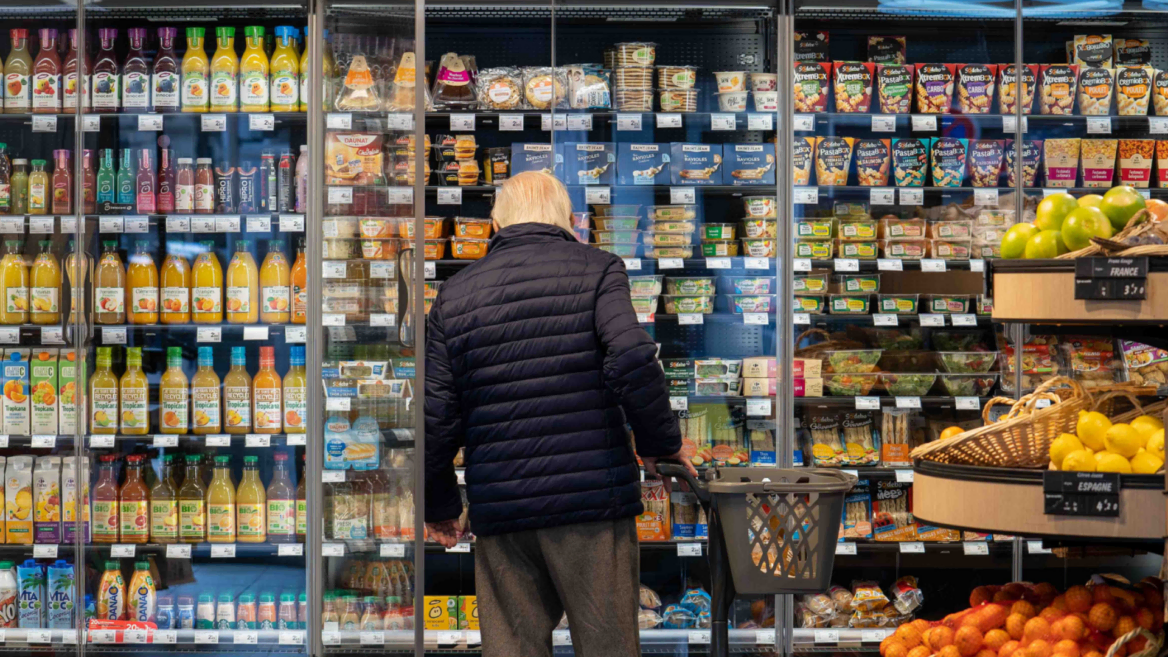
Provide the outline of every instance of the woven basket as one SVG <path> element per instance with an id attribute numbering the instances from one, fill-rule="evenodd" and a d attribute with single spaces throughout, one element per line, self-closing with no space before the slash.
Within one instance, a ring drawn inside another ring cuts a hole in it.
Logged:
<path id="1" fill-rule="evenodd" d="M 1109 648 L 1105 657 L 1114 657 L 1118 650 L 1130 641 L 1138 637 L 1144 637 L 1147 641 L 1143 650 L 1133 653 L 1128 653 L 1126 657 L 1154 657 L 1159 654 L 1163 646 L 1164 640 L 1163 634 L 1154 634 L 1138 626 L 1137 628 L 1119 637 Z"/>
<path id="2" fill-rule="evenodd" d="M 805 331 L 795 338 L 794 344 L 798 344 L 804 339 L 818 335 L 823 337 L 824 341 L 797 349 L 794 353 L 795 358 L 823 358 L 826 351 L 861 349 L 865 348 L 863 343 L 844 338 L 835 338 L 825 330 L 817 328 L 813 328 Z"/>
<path id="3" fill-rule="evenodd" d="M 1128 384 L 1118 384 L 1124 387 L 1106 388 L 1102 394 L 1093 394 L 1094 400 L 1091 409 L 1105 414 L 1113 423 L 1125 423 L 1141 415 L 1161 412 L 1167 403 L 1163 401 L 1145 406 L 1139 401 L 1139 396 L 1153 396 L 1157 394 L 1155 387 L 1145 387 L 1139 388 L 1133 387 Z M 1129 403 L 1120 405 L 1121 400 Z"/>
<path id="4" fill-rule="evenodd" d="M 1146 209 L 1142 209 L 1133 215 L 1123 230 L 1106 240 L 1102 240 L 1105 244 L 1122 245 L 1122 240 L 1131 236 L 1141 234 L 1150 228 L 1152 222 L 1144 222 L 1149 215 Z M 1058 256 L 1057 259 L 1074 259 L 1080 257 L 1093 256 L 1116 250 L 1116 248 L 1107 249 L 1093 238 L 1092 244 L 1081 249 Z"/>

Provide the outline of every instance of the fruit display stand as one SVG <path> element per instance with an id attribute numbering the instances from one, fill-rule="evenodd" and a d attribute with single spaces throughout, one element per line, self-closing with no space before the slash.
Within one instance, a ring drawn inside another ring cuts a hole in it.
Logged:
<path id="1" fill-rule="evenodd" d="M 988 261 L 994 302 L 993 320 L 999 322 L 1098 324 L 1111 322 L 1152 324 L 1168 322 L 1168 258 L 1149 259 L 1146 281 L 1146 298 L 1139 300 L 1080 300 L 1075 298 L 1076 259 L 1008 260 Z"/>

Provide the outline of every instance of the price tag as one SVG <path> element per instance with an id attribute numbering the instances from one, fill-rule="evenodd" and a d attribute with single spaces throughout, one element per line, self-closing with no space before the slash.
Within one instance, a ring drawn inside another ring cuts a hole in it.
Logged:
<path id="1" fill-rule="evenodd" d="M 273 114 L 249 114 L 249 130 L 254 131 L 273 131 L 275 127 L 275 118 Z"/>
<path id="2" fill-rule="evenodd" d="M 247 434 L 245 440 L 245 446 L 253 448 L 265 448 L 270 447 L 270 435 L 264 434 Z"/>
<path id="3" fill-rule="evenodd" d="M 111 558 L 133 558 L 136 553 L 136 547 L 132 544 L 115 544 L 111 546 Z"/>
<path id="4" fill-rule="evenodd" d="M 326 410 L 331 411 L 349 411 L 351 408 L 351 399 L 347 397 L 328 397 L 326 400 Z"/>
<path id="5" fill-rule="evenodd" d="M 62 327 L 43 327 L 41 330 L 41 345 L 54 344 L 64 344 L 63 332 Z"/>
<path id="6" fill-rule="evenodd" d="M 395 315 L 384 313 L 375 313 L 370 315 L 370 325 L 380 327 L 391 327 L 396 326 L 396 319 Z"/>
<path id="7" fill-rule="evenodd" d="M 338 631 L 322 631 L 322 643 L 325 645 L 341 645 L 341 633 Z M 336 623 L 332 624 L 336 626 Z"/>
<path id="8" fill-rule="evenodd" d="M 815 118 L 813 114 L 795 114 L 793 117 L 793 131 L 813 131 L 815 128 Z"/>
<path id="9" fill-rule="evenodd" d="M 857 259 L 841 258 L 835 258 L 833 264 L 834 271 L 845 272 L 859 272 L 859 262 Z"/>
<path id="10" fill-rule="evenodd" d="M 1050 549 L 1043 547 L 1043 540 L 1027 540 L 1027 552 L 1030 554 L 1051 554 L 1052 552 Z"/>
<path id="11" fill-rule="evenodd" d="M 963 553 L 967 556 L 985 556 L 989 554 L 988 546 L 986 542 L 982 541 L 963 541 Z"/>
<path id="12" fill-rule="evenodd" d="M 839 633 L 838 629 L 815 629 L 813 632 L 813 639 L 814 643 L 838 643 L 839 639 Z"/>
<path id="13" fill-rule="evenodd" d="M 746 412 L 747 416 L 753 416 L 768 417 L 772 414 L 770 398 L 751 398 L 746 400 Z"/>
<path id="14" fill-rule="evenodd" d="M 1149 134 L 1168 134 L 1168 117 L 1149 117 Z"/>
<path id="15" fill-rule="evenodd" d="M 389 187 L 387 190 L 387 203 L 394 205 L 412 205 L 414 201 L 413 191 L 413 187 Z"/>
<path id="16" fill-rule="evenodd" d="M 124 220 L 122 216 L 99 216 L 99 231 L 103 233 L 124 233 Z M 20 231 L 23 232 L 23 224 Z"/>
<path id="17" fill-rule="evenodd" d="M 90 435 L 90 449 L 107 448 L 113 448 L 115 441 L 115 435 Z M 4 436 L 5 440 L 5 447 L 7 442 L 7 436 Z"/>
<path id="18" fill-rule="evenodd" d="M 553 630 L 553 646 L 572 646 L 570 630 Z"/>
<path id="19" fill-rule="evenodd" d="M 87 638 L 89 643 L 116 643 L 116 630 L 87 630 Z M 28 639 L 26 634 L 26 636 L 26 642 Z"/>
<path id="20" fill-rule="evenodd" d="M 912 131 L 937 131 L 937 117 L 934 115 L 921 115 L 917 114 L 912 116 Z"/>
<path id="21" fill-rule="evenodd" d="M 458 542 L 455 546 L 446 549 L 446 553 L 471 553 L 471 544 L 467 542 Z"/>
<path id="22" fill-rule="evenodd" d="M 228 447 L 231 443 L 231 436 L 227 434 L 211 434 L 205 436 L 205 444 L 208 446 L 217 446 Z"/>
<path id="23" fill-rule="evenodd" d="M 40 544 L 34 545 L 33 552 L 33 558 L 49 558 L 56 559 L 58 552 L 58 546 L 55 544 Z"/>
<path id="24" fill-rule="evenodd" d="M 680 258 L 662 258 L 658 260 L 658 269 L 666 270 L 671 269 L 680 269 L 684 268 L 684 260 Z"/>
<path id="25" fill-rule="evenodd" d="M 670 187 L 670 202 L 673 204 L 692 204 L 696 202 L 696 192 L 694 187 Z"/>
<path id="26" fill-rule="evenodd" d="M 793 202 L 796 204 L 806 204 L 813 205 L 818 204 L 818 187 L 795 187 L 793 194 Z"/>
<path id="27" fill-rule="evenodd" d="M 699 325 L 704 324 L 704 315 L 699 313 L 685 313 L 677 315 L 678 325 Z"/>
<path id="28" fill-rule="evenodd" d="M 980 399 L 975 396 L 960 396 L 955 398 L 955 405 L 957 410 L 973 410 L 977 411 L 981 410 L 981 406 Z"/>
<path id="29" fill-rule="evenodd" d="M 370 278 L 377 279 L 394 279 L 394 263 L 382 261 L 370 261 Z"/>
<path id="30" fill-rule="evenodd" d="M 899 319 L 897 315 L 893 314 L 879 313 L 879 314 L 872 314 L 874 326 L 899 326 Z"/>
<path id="31" fill-rule="evenodd" d="M 197 644 L 218 644 L 219 640 L 219 634 L 217 630 L 194 630 L 194 642 Z"/>
<path id="32" fill-rule="evenodd" d="M 963 326 L 968 327 L 977 325 L 977 321 L 975 315 L 971 314 L 953 314 L 950 318 L 952 326 Z"/>
<path id="33" fill-rule="evenodd" d="M 306 326 L 300 326 L 298 327 L 290 326 L 285 328 L 285 342 L 289 344 L 302 344 L 306 342 Z"/>
<path id="34" fill-rule="evenodd" d="M 638 132 L 642 130 L 642 115 L 638 113 L 617 113 L 617 131 L 631 131 Z"/>
<path id="35" fill-rule="evenodd" d="M 743 313 L 743 320 L 745 325 L 769 325 L 769 315 L 766 313 Z"/>
<path id="36" fill-rule="evenodd" d="M 19 344 L 20 340 L 20 329 L 16 328 L 0 328 L 0 344 Z"/>
<path id="37" fill-rule="evenodd" d="M 681 114 L 673 113 L 658 113 L 656 116 L 656 124 L 657 128 L 679 128 L 683 127 Z"/>
<path id="38" fill-rule="evenodd" d="M 1047 408 L 1047 407 L 1051 406 L 1051 400 L 1045 398 L 1035 399 L 1034 407 L 1037 409 Z"/>
<path id="39" fill-rule="evenodd" d="M 857 548 L 855 542 L 841 542 L 836 544 L 835 553 L 836 555 L 855 556 L 857 553 Z"/>
<path id="40" fill-rule="evenodd" d="M 361 631 L 359 635 L 361 645 L 384 645 L 385 641 L 385 636 L 384 632 L 378 631 Z"/>
<path id="41" fill-rule="evenodd" d="M 871 396 L 858 396 L 854 398 L 855 408 L 858 410 L 880 410 L 880 401 L 879 397 Z"/>
<path id="42" fill-rule="evenodd" d="M 773 116 L 770 114 L 752 113 L 747 115 L 747 129 L 753 131 L 766 131 L 773 130 Z"/>
<path id="43" fill-rule="evenodd" d="M 711 639 L 711 630 L 692 630 L 688 632 L 688 644 L 709 644 Z"/>
<path id="44" fill-rule="evenodd" d="M 223 217 L 216 217 L 215 221 L 216 227 L 216 231 L 222 233 L 236 233 L 240 232 L 240 216 L 225 216 Z"/>
<path id="45" fill-rule="evenodd" d="M 191 232 L 191 218 L 188 216 L 168 216 L 165 223 L 166 231 L 176 233 L 184 233 Z"/>
<path id="46" fill-rule="evenodd" d="M 679 557 L 702 557 L 702 544 L 695 542 L 680 542 L 677 546 L 677 553 Z"/>
<path id="47" fill-rule="evenodd" d="M 746 257 L 744 263 L 746 269 L 768 270 L 770 267 L 770 262 L 768 258 Z"/>
<path id="48" fill-rule="evenodd" d="M 999 202 L 998 190 L 995 188 L 979 188 L 974 190 L 974 201 L 976 205 L 989 206 L 997 206 Z"/>
<path id="49" fill-rule="evenodd" d="M 129 644 L 143 644 L 147 642 L 147 630 L 143 629 L 125 629 L 123 632 L 123 642 Z"/>
<path id="50" fill-rule="evenodd" d="M 17 217 L 12 217 L 0 218 L 0 232 L 7 233 L 24 233 L 24 216 L 19 216 Z"/>
<path id="51" fill-rule="evenodd" d="M 234 643 L 237 644 L 254 645 L 258 643 L 258 631 L 238 630 L 234 632 Z"/>
<path id="52" fill-rule="evenodd" d="M 985 260 L 981 259 L 971 259 L 969 262 L 970 271 L 975 272 L 985 272 Z"/>
<path id="53" fill-rule="evenodd" d="M 1003 132 L 1016 132 L 1018 127 L 1017 121 L 1017 117 L 1012 115 L 1006 115 L 1002 117 L 1002 128 Z M 1028 120 L 1024 116 L 1021 128 L 1022 133 L 1026 133 L 1028 129 Z"/>
<path id="54" fill-rule="evenodd" d="M 720 114 L 711 114 L 711 130 L 716 131 L 732 131 L 736 129 L 736 116 L 733 114 Z"/>
<path id="55" fill-rule="evenodd" d="M 267 326 L 245 326 L 243 333 L 243 340 L 256 340 L 265 341 L 269 339 L 269 331 Z"/>
<path id="56" fill-rule="evenodd" d="M 138 131 L 163 131 L 163 116 L 158 114 L 142 114 L 138 116 Z"/>
<path id="57" fill-rule="evenodd" d="M 162 448 L 169 447 L 177 447 L 178 443 L 178 436 L 174 434 L 155 434 L 153 437 L 153 446 Z"/>
<path id="58" fill-rule="evenodd" d="M 323 277 L 326 278 L 345 278 L 347 274 L 347 263 L 344 261 L 325 261 L 322 263 Z"/>
<path id="59" fill-rule="evenodd" d="M 793 313 L 793 324 L 798 325 L 810 325 L 810 313 Z"/>
<path id="60" fill-rule="evenodd" d="M 471 113 L 452 113 L 450 116 L 450 127 L 451 131 L 475 131 L 475 114 Z"/>
<path id="61" fill-rule="evenodd" d="M 329 113 L 326 118 L 326 127 L 330 130 L 349 130 L 352 126 L 352 116 L 348 113 Z"/>
<path id="62" fill-rule="evenodd" d="M 322 483 L 340 483 L 345 481 L 345 470 L 324 470 L 322 473 Z"/>
<path id="63" fill-rule="evenodd" d="M 53 234 L 53 217 L 37 216 L 33 216 L 29 218 L 29 233 L 34 234 Z"/>
<path id="64" fill-rule="evenodd" d="M 688 410 L 688 396 L 675 396 L 677 395 L 669 397 L 671 410 L 678 411 L 683 411 Z"/>
<path id="65" fill-rule="evenodd" d="M 459 187 L 450 187 L 448 188 L 439 188 L 437 191 L 437 203 L 440 205 L 462 205 L 462 189 Z"/>
<path id="66" fill-rule="evenodd" d="M 914 396 L 897 396 L 895 399 L 897 408 L 908 409 L 921 409 L 921 402 L 920 397 Z"/>
<path id="67" fill-rule="evenodd" d="M 895 472 L 895 478 L 898 483 L 913 483 L 914 479 L 914 471 L 910 469 L 897 469 Z"/>
<path id="68" fill-rule="evenodd" d="M 301 214 L 280 214 L 280 232 L 303 232 L 305 224 L 305 217 Z M 411 193 L 412 196 L 412 188 Z"/>
<path id="69" fill-rule="evenodd" d="M 39 434 L 31 436 L 31 447 L 34 449 L 51 449 L 55 447 L 57 438 L 56 434 Z"/>
<path id="70" fill-rule="evenodd" d="M 945 326 L 945 316 L 940 314 L 921 314 L 919 317 L 920 324 L 923 328 L 925 326 L 936 327 L 941 327 Z"/>
<path id="71" fill-rule="evenodd" d="M 1090 116 L 1086 118 L 1087 124 L 1087 130 L 1088 134 L 1111 134 L 1111 119 L 1107 116 Z"/>
<path id="72" fill-rule="evenodd" d="M 380 556 L 384 558 L 401 558 L 405 556 L 405 545 L 400 543 L 384 543 L 380 545 Z"/>
<path id="73" fill-rule="evenodd" d="M 642 264 L 641 259 L 637 258 L 625 258 L 624 260 L 627 270 L 634 271 L 638 271 L 642 269 Z"/>
<path id="74" fill-rule="evenodd" d="M 569 114 L 567 118 L 567 124 L 568 130 L 577 131 L 591 131 L 593 128 L 593 118 L 591 114 Z"/>
<path id="75" fill-rule="evenodd" d="M 177 630 L 155 630 L 153 634 L 153 643 L 158 644 L 177 644 Z"/>
<path id="76" fill-rule="evenodd" d="M 861 641 L 866 643 L 883 641 L 886 637 L 892 634 L 892 630 L 869 629 L 865 630 L 861 630 Z"/>
<path id="77" fill-rule="evenodd" d="M 63 234 L 75 233 L 77 229 L 77 220 L 75 216 L 60 216 L 60 229 Z"/>
<path id="78" fill-rule="evenodd" d="M 174 559 L 191 559 L 191 545 L 187 544 L 167 544 L 166 557 Z"/>
<path id="79" fill-rule="evenodd" d="M 903 542 L 899 543 L 900 552 L 903 554 L 923 554 L 925 551 L 924 542 Z"/>
<path id="80" fill-rule="evenodd" d="M 271 217 L 268 215 L 260 215 L 258 216 L 252 215 L 246 217 L 246 230 L 250 233 L 266 233 L 271 231 Z"/>
<path id="81" fill-rule="evenodd" d="M 871 116 L 871 132 L 896 132 L 896 117 L 893 115 L 883 115 L 877 114 Z"/>
<path id="82" fill-rule="evenodd" d="M 327 557 L 343 557 L 345 553 L 345 545 L 342 543 L 323 543 L 321 547 L 321 555 Z"/>
<path id="83" fill-rule="evenodd" d="M 810 259 L 804 258 L 797 258 L 793 260 L 793 270 L 797 272 L 810 272 L 812 268 L 812 263 Z"/>
<path id="84" fill-rule="evenodd" d="M 149 233 L 149 221 L 147 216 L 124 216 L 124 228 L 126 233 L 133 234 Z"/>
<path id="85" fill-rule="evenodd" d="M 595 204 L 606 205 L 611 203 L 611 189 L 607 186 L 589 186 L 585 188 L 585 202 L 588 204 Z"/>
<path id="86" fill-rule="evenodd" d="M 895 205 L 895 188 L 872 188 L 870 191 L 870 204 L 874 206 L 877 205 Z"/>
<path id="87" fill-rule="evenodd" d="M 32 118 L 32 132 L 46 132 L 55 133 L 57 130 L 57 116 L 34 116 Z M 161 126 L 157 129 L 161 130 Z"/>
<path id="88" fill-rule="evenodd" d="M 201 116 L 201 130 L 204 132 L 226 132 L 226 116 L 223 114 L 205 114 Z"/>
<path id="89" fill-rule="evenodd" d="M 424 261 L 424 267 L 423 265 L 425 279 L 436 279 L 436 263 L 432 261 Z"/>
<path id="90" fill-rule="evenodd" d="M 411 113 L 387 113 L 386 123 L 387 129 L 392 130 L 412 131 L 414 128 L 414 115 Z"/>
<path id="91" fill-rule="evenodd" d="M 303 556 L 303 544 L 297 543 L 283 543 L 278 545 L 278 556 Z"/>
<path id="92" fill-rule="evenodd" d="M 732 261 L 730 257 L 712 257 L 710 258 L 706 258 L 706 267 L 709 269 L 732 269 Z"/>
<path id="93" fill-rule="evenodd" d="M 94 115 L 84 115 L 82 118 L 82 132 L 101 132 L 100 121 L 100 116 Z"/>
<path id="94" fill-rule="evenodd" d="M 348 205 L 352 203 L 353 191 L 352 187 L 329 187 L 327 195 L 328 203 L 334 205 Z"/>
<path id="95" fill-rule="evenodd" d="M 522 131 L 524 128 L 524 116 L 521 114 L 503 114 L 499 116 L 499 131 Z"/>
<path id="96" fill-rule="evenodd" d="M 221 327 L 199 327 L 197 328 L 196 337 L 198 343 L 221 343 L 222 331 Z"/>
<path id="97" fill-rule="evenodd" d="M 943 259 L 922 259 L 920 262 L 921 272 L 927 272 L 942 273 L 946 271 L 946 264 Z"/>

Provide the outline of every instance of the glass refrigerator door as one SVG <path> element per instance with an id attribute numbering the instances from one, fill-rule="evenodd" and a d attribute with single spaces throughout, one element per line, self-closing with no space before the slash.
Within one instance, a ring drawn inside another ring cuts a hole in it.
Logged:
<path id="1" fill-rule="evenodd" d="M 71 294 L 60 304 L 71 309 L 77 360 L 57 359 L 62 403 L 78 399 L 76 431 L 85 437 L 81 483 L 83 560 L 87 652 L 122 651 L 130 644 L 149 644 L 151 653 L 191 650 L 304 654 L 307 613 L 305 444 L 310 421 L 307 401 L 304 208 L 307 198 L 306 110 L 297 97 L 307 15 L 303 4 L 277 2 L 243 10 L 213 3 L 179 10 L 165 3 L 88 3 L 81 35 L 64 66 L 66 102 L 81 103 L 82 151 L 53 156 L 59 165 L 74 162 L 73 207 L 78 210 L 75 245 L 61 255 Z M 69 202 L 69 187 L 53 187 L 52 203 Z M 30 204 L 35 192 L 35 159 L 29 175 Z M 34 378 L 33 399 L 43 396 Z"/>

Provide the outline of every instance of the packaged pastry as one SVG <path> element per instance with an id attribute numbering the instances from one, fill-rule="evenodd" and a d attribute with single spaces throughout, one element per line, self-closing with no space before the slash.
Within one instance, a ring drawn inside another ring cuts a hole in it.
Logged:
<path id="1" fill-rule="evenodd" d="M 497 110 L 513 110 L 523 107 L 523 81 L 520 69 L 511 67 L 486 68 L 480 71 L 477 78 L 477 84 L 480 107 L 484 109 Z"/>
<path id="2" fill-rule="evenodd" d="M 546 110 L 554 107 L 558 109 L 567 109 L 567 83 L 562 69 L 553 70 L 549 67 L 525 67 L 523 71 L 523 81 L 524 97 L 529 107 L 536 110 Z"/>
<path id="3" fill-rule="evenodd" d="M 923 187 L 928 167 L 928 139 L 903 138 L 892 140 L 892 152 L 894 180 L 897 187 Z"/>
<path id="4" fill-rule="evenodd" d="M 698 90 L 694 89 L 682 90 L 671 90 L 661 89 L 657 91 L 658 97 L 659 107 L 662 112 L 672 112 L 691 113 L 697 111 L 697 106 Z"/>
<path id="5" fill-rule="evenodd" d="M 1073 43 L 1073 64 L 1084 67 L 1099 68 L 1107 68 L 1113 66 L 1114 49 L 1111 35 L 1100 34 L 1096 35 L 1075 35 Z"/>
<path id="6" fill-rule="evenodd" d="M 657 44 L 651 42 L 625 42 L 615 44 L 615 66 L 654 66 Z"/>
<path id="7" fill-rule="evenodd" d="M 876 88 L 880 113 L 905 114 L 911 112 L 911 107 L 914 87 L 913 82 L 913 67 L 908 65 L 892 64 L 882 64 L 877 66 L 876 77 Z"/>
<path id="8" fill-rule="evenodd" d="M 1117 102 L 1117 111 L 1120 116 L 1142 116 L 1147 115 L 1152 92 L 1154 71 L 1151 67 L 1143 66 L 1124 66 L 1116 68 L 1115 79 Z"/>
<path id="9" fill-rule="evenodd" d="M 1004 154 L 1002 140 L 975 140 L 970 144 L 968 159 L 971 183 L 973 187 L 997 187 L 999 182 Z"/>
<path id="10" fill-rule="evenodd" d="M 976 64 L 962 64 L 956 68 L 956 89 L 955 108 L 958 113 L 967 114 L 984 114 L 989 113 L 994 92 L 997 69 L 996 65 Z"/>
<path id="11" fill-rule="evenodd" d="M 415 54 L 411 52 L 404 52 L 396 68 L 392 87 L 386 109 L 396 112 L 412 112 L 415 108 L 416 89 L 420 88 L 416 81 L 416 71 Z M 424 106 L 426 110 L 432 109 L 428 85 L 424 78 L 420 87 L 425 97 Z"/>
<path id="12" fill-rule="evenodd" d="M 449 52 L 441 57 L 433 89 L 433 101 L 435 109 L 457 110 L 470 109 L 474 108 L 477 103 L 474 81 L 463 60 L 457 53 Z"/>
<path id="13" fill-rule="evenodd" d="M 826 111 L 831 78 L 832 64 L 828 62 L 802 62 L 794 64 L 794 107 L 796 112 L 811 112 L 820 113 Z"/>
<path id="14" fill-rule="evenodd" d="M 693 89 L 696 83 L 696 77 L 697 67 L 676 65 L 669 66 L 659 65 L 657 68 L 657 86 L 659 89 L 678 90 L 684 90 Z"/>
<path id="15" fill-rule="evenodd" d="M 1113 37 L 1115 65 L 1147 65 L 1151 63 L 1151 49 L 1149 40 L 1117 37 Z"/>
<path id="16" fill-rule="evenodd" d="M 1043 142 L 1043 156 L 1046 175 L 1046 187 L 1074 187 L 1077 179 L 1081 139 L 1077 138 L 1069 138 L 1067 139 L 1048 139 Z"/>
<path id="17" fill-rule="evenodd" d="M 1168 71 L 1161 70 L 1157 70 L 1154 78 L 1153 87 L 1153 104 L 1156 116 L 1168 116 Z"/>
<path id="18" fill-rule="evenodd" d="M 1120 376 L 1121 361 L 1116 352 L 1114 341 L 1109 337 L 1068 335 L 1061 338 L 1060 349 L 1074 379 L 1086 388 L 1095 388 L 1114 384 Z"/>
<path id="19" fill-rule="evenodd" d="M 859 186 L 887 186 L 891 165 L 890 139 L 859 139 L 855 145 L 855 159 Z"/>
<path id="20" fill-rule="evenodd" d="M 945 114 L 950 113 L 953 93 L 956 64 L 916 64 L 916 93 L 918 113 Z"/>
<path id="21" fill-rule="evenodd" d="M 1007 139 L 1004 146 L 1007 177 L 1007 186 L 1017 188 L 1015 159 L 1021 150 L 1023 179 L 1021 187 L 1035 187 L 1044 143 L 1040 140 L 1026 140 L 1022 142 L 1020 148 L 1016 147 L 1014 140 Z"/>
<path id="22" fill-rule="evenodd" d="M 999 113 L 1004 114 L 1016 114 L 1018 107 L 1018 77 L 1015 64 L 1003 64 L 998 67 L 1000 72 L 999 93 Z M 1034 64 L 1024 64 L 1022 68 L 1021 100 L 1022 114 L 1032 114 L 1034 95 L 1039 70 L 1039 66 Z"/>
<path id="23" fill-rule="evenodd" d="M 1161 349 L 1144 344 L 1125 340 L 1118 340 L 1128 381 L 1139 386 L 1156 386 L 1161 392 L 1168 388 L 1168 352 Z"/>
<path id="24" fill-rule="evenodd" d="M 810 177 L 815 148 L 816 137 L 795 137 L 792 155 L 793 184 L 797 186 L 810 184 Z M 773 214 L 774 203 L 773 198 L 767 197 L 771 200 L 770 206 Z M 747 209 L 749 216 L 756 216 L 750 213 L 752 209 L 748 204 Z"/>
<path id="25" fill-rule="evenodd" d="M 618 91 L 627 90 L 652 90 L 653 86 L 653 68 L 645 66 L 627 66 L 614 69 L 613 74 L 613 80 L 614 86 Z"/>
<path id="26" fill-rule="evenodd" d="M 852 610 L 857 611 L 865 611 L 870 612 L 882 610 L 890 602 L 877 583 L 872 581 L 853 581 L 852 586 Z"/>
<path id="27" fill-rule="evenodd" d="M 615 104 L 615 108 L 620 111 L 635 112 L 647 112 L 652 111 L 654 95 L 652 89 L 624 89 L 617 87 L 614 93 Z"/>
<path id="28" fill-rule="evenodd" d="M 598 64 L 567 65 L 564 69 L 568 79 L 569 106 L 573 109 L 608 109 L 612 107 L 610 73 Z"/>
<path id="29" fill-rule="evenodd" d="M 335 104 L 337 109 L 343 111 L 378 111 L 381 107 L 381 100 L 365 57 L 361 55 L 354 55 L 350 63 L 337 96 Z"/>
<path id="30" fill-rule="evenodd" d="M 1112 139 L 1084 139 L 1081 143 L 1081 164 L 1084 187 L 1110 188 L 1113 183 L 1116 166 L 1118 140 Z M 1087 69 L 1098 71 L 1103 69 Z"/>
<path id="31" fill-rule="evenodd" d="M 381 134 L 329 132 L 326 138 L 325 165 L 326 185 L 366 185 L 379 184 L 383 175 L 383 138 Z"/>
<path id="32" fill-rule="evenodd" d="M 848 184 L 848 176 L 855 139 L 848 137 L 817 137 L 815 163 L 817 184 L 821 186 L 844 186 Z"/>
<path id="33" fill-rule="evenodd" d="M 867 113 L 870 109 L 873 85 L 874 64 L 865 62 L 837 62 L 833 64 L 834 78 L 834 87 L 836 111 L 843 113 Z"/>
<path id="34" fill-rule="evenodd" d="M 1040 98 L 1039 102 L 1041 115 L 1072 115 L 1076 96 L 1078 67 L 1073 65 L 1055 64 L 1041 66 Z"/>
<path id="35" fill-rule="evenodd" d="M 1118 149 L 1120 184 L 1141 188 L 1149 187 L 1151 176 L 1151 168 L 1155 155 L 1155 140 L 1126 139 L 1119 141 Z"/>
<path id="36" fill-rule="evenodd" d="M 876 64 L 887 64 L 902 65 L 906 63 L 906 36 L 868 36 L 868 62 Z"/>
<path id="37" fill-rule="evenodd" d="M 930 153 L 930 167 L 934 187 L 960 187 L 964 179 L 966 164 L 966 152 L 967 140 L 947 137 L 932 138 Z"/>
<path id="38" fill-rule="evenodd" d="M 1109 68 L 1084 68 L 1079 71 L 1078 92 L 1079 115 L 1110 115 L 1111 107 L 1114 88 L 1113 79 L 1113 70 Z"/>

